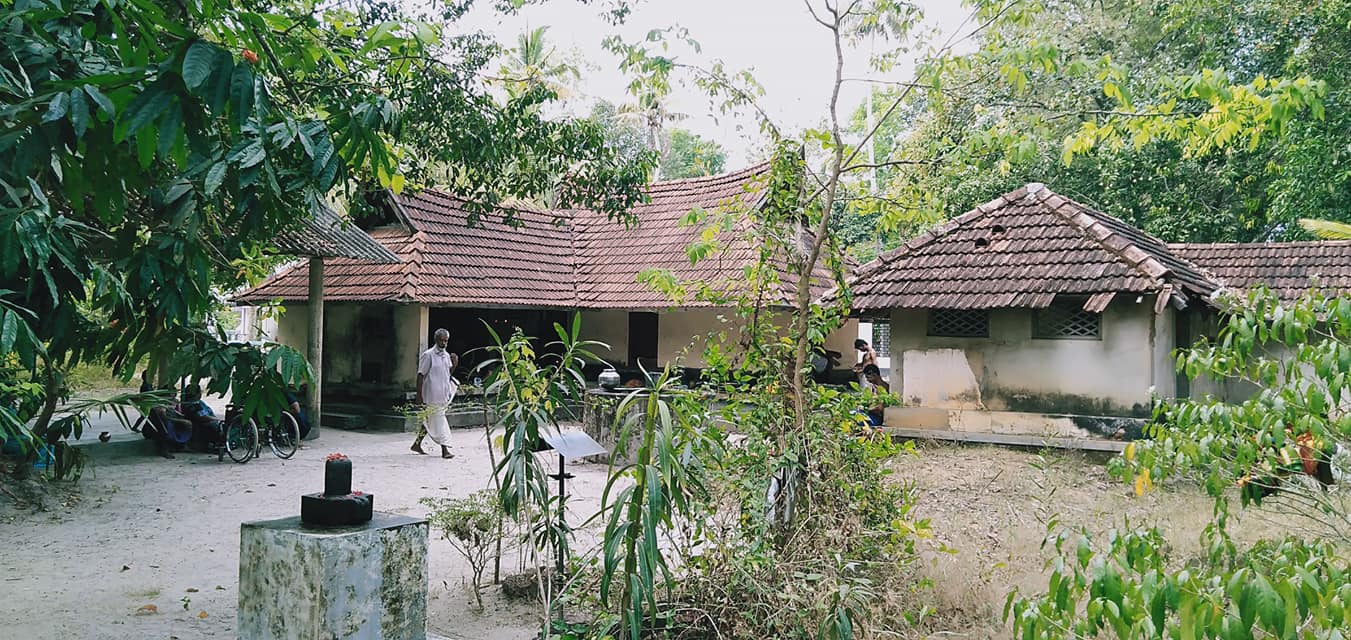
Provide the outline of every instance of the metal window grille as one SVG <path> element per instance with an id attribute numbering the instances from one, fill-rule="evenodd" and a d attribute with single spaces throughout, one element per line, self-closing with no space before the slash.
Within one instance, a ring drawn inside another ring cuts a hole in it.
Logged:
<path id="1" fill-rule="evenodd" d="M 1084 310 L 1081 302 L 1057 302 L 1047 308 L 1036 311 L 1034 318 L 1034 337 L 1041 339 L 1078 339 L 1101 340 L 1101 315 Z"/>
<path id="2" fill-rule="evenodd" d="M 879 354 L 890 354 L 890 328 L 889 321 L 885 321 L 875 322 L 872 327 L 872 345 L 875 351 Z"/>
<path id="3" fill-rule="evenodd" d="M 928 335 L 932 337 L 954 337 L 983 338 L 988 337 L 989 329 L 988 311 L 981 310 L 931 309 L 928 318 Z"/>

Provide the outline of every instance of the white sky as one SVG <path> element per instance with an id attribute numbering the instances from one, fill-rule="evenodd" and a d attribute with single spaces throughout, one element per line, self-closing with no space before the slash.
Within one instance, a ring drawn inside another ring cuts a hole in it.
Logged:
<path id="1" fill-rule="evenodd" d="M 578 95 L 570 100 L 572 112 L 584 114 L 597 97 L 618 104 L 633 102 L 626 90 L 628 81 L 618 68 L 618 59 L 600 45 L 605 36 L 618 32 L 628 42 L 643 39 L 650 30 L 682 25 L 701 44 L 701 52 L 680 51 L 676 54 L 679 61 L 699 65 L 721 58 L 729 72 L 749 68 L 766 91 L 760 103 L 779 125 L 791 131 L 826 122 L 835 59 L 830 31 L 813 21 L 801 0 L 646 0 L 638 3 L 624 25 L 617 27 L 605 23 L 599 14 L 600 6 L 585 6 L 574 0 L 553 0 L 543 5 L 525 7 L 519 16 L 503 17 L 480 5 L 460 24 L 494 34 L 504 46 L 514 46 L 517 35 L 537 26 L 549 26 L 548 40 L 562 52 L 572 50 L 590 66 L 583 69 Z M 719 142 L 729 153 L 727 169 L 738 169 L 753 160 L 747 157 L 761 141 L 752 119 L 716 122 L 713 108 L 703 93 L 692 85 L 673 89 L 668 109 L 689 117 L 675 125 Z M 956 0 L 919 0 L 929 29 L 939 30 L 943 39 L 959 27 L 970 13 Z M 908 61 L 883 75 L 872 71 L 867 63 L 869 52 L 865 46 L 846 55 L 845 77 L 899 81 L 911 79 L 912 66 Z M 842 119 L 866 96 L 866 83 L 846 83 L 840 102 Z"/>

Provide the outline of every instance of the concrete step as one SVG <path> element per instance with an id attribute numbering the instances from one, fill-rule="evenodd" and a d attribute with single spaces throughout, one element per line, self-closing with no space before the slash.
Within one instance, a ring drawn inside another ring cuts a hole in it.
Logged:
<path id="1" fill-rule="evenodd" d="M 415 418 L 397 414 L 374 413 L 370 414 L 361 414 L 333 411 L 325 409 L 323 413 L 323 427 L 328 427 L 347 430 L 366 430 L 388 432 L 416 432 L 419 425 Z M 450 428 L 484 428 L 484 413 L 481 409 L 475 408 L 461 411 L 451 410 L 447 415 Z M 487 418 L 494 419 L 493 415 L 490 411 Z"/>
<path id="2" fill-rule="evenodd" d="M 109 440 L 105 442 L 100 441 L 96 432 L 93 437 L 87 437 L 71 442 L 72 447 L 80 450 L 91 457 L 100 459 L 142 456 L 152 456 L 156 454 L 153 443 L 138 433 L 122 430 L 118 432 L 109 432 Z"/>

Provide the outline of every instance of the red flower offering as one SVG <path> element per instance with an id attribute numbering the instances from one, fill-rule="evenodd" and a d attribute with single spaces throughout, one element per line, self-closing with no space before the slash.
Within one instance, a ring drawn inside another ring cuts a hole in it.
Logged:
<path id="1" fill-rule="evenodd" d="M 343 454 L 335 452 L 330 454 L 325 458 L 326 462 L 341 461 L 349 460 L 347 456 Z"/>

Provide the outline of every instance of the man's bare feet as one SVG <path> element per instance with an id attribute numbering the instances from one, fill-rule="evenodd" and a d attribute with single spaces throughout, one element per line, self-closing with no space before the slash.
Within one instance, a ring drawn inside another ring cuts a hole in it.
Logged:
<path id="1" fill-rule="evenodd" d="M 415 441 L 410 448 L 410 450 L 418 454 L 422 455 L 426 455 L 426 453 L 421 447 L 421 443 L 416 441 Z"/>

